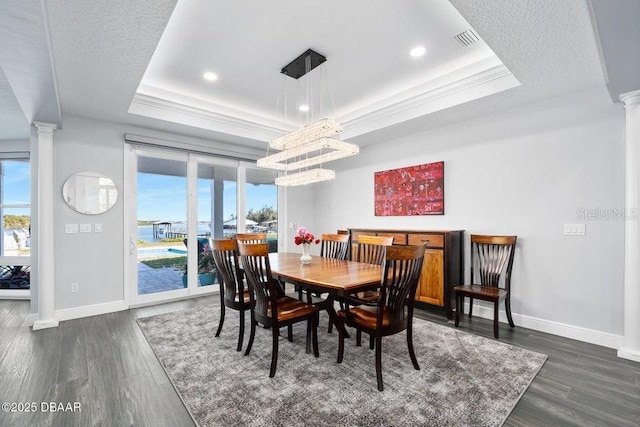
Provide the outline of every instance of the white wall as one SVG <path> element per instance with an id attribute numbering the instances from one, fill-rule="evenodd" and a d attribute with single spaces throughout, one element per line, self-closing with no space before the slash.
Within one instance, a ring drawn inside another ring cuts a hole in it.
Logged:
<path id="1" fill-rule="evenodd" d="M 368 227 L 408 229 L 465 229 L 467 233 L 519 235 L 512 284 L 512 308 L 517 324 L 614 347 L 621 338 L 622 330 L 624 239 L 624 224 L 622 219 L 580 221 L 578 208 L 607 210 L 624 208 L 624 112 L 619 104 L 612 104 L 604 88 L 598 88 L 462 123 L 363 148 L 360 156 L 340 161 L 336 181 L 316 185 L 314 230 L 323 231 L 349 227 Z M 445 216 L 374 217 L 373 194 L 373 172 L 443 160 L 445 163 Z M 586 223 L 585 237 L 563 236 L 564 223 Z"/>
<path id="2" fill-rule="evenodd" d="M 124 134 L 128 133 L 184 143 L 194 147 L 217 148 L 223 147 L 220 143 L 121 124 L 93 120 L 75 116 L 64 116 L 64 129 L 56 131 L 54 135 L 54 181 L 55 261 L 55 308 L 61 318 L 78 317 L 125 308 L 124 302 L 126 290 L 124 286 L 125 254 L 123 192 L 128 183 L 124 182 Z M 115 207 L 102 215 L 84 215 L 76 212 L 67 206 L 62 197 L 62 187 L 66 179 L 73 174 L 82 171 L 99 172 L 111 178 L 120 192 Z M 96 223 L 102 224 L 102 233 L 65 234 L 65 224 L 91 224 L 92 230 Z M 244 147 L 234 147 L 235 152 L 249 156 L 258 153 Z M 71 283 L 79 283 L 79 293 L 70 293 Z"/>
<path id="3" fill-rule="evenodd" d="M 124 300 L 123 277 L 124 273 L 123 258 L 123 207 L 124 143 L 122 126 L 68 116 L 64 119 L 64 129 L 56 131 L 54 135 L 54 180 L 55 262 L 55 309 L 60 310 Z M 112 179 L 120 192 L 115 207 L 103 214 L 97 215 L 86 215 L 75 212 L 62 199 L 62 187 L 67 178 L 73 174 L 82 171 L 99 172 Z M 94 225 L 99 222 L 102 226 L 102 233 L 65 234 L 65 224 L 84 224 Z M 75 293 L 70 292 L 71 283 L 79 283 L 79 292 Z"/>

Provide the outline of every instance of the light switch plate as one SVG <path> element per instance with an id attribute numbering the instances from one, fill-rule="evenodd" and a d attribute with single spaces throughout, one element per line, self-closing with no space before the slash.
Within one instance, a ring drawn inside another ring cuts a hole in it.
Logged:
<path id="1" fill-rule="evenodd" d="M 97 233 L 101 233 L 102 231 L 102 225 L 101 223 L 98 223 L 94 224 L 94 231 Z"/>
<path id="2" fill-rule="evenodd" d="M 92 230 L 92 225 L 90 224 L 80 224 L 80 233 L 90 233 Z"/>
<path id="3" fill-rule="evenodd" d="M 65 233 L 69 234 L 73 234 L 78 233 L 78 224 L 65 224 Z"/>

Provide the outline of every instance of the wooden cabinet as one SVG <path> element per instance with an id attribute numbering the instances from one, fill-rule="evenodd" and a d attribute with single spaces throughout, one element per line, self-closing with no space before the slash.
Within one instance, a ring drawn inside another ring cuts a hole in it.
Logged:
<path id="1" fill-rule="evenodd" d="M 416 307 L 440 311 L 450 319 L 452 318 L 452 311 L 455 304 L 453 292 L 453 287 L 464 282 L 464 230 L 397 230 L 354 228 L 349 229 L 352 243 L 352 254 L 356 249 L 359 235 L 394 236 L 394 244 L 425 244 L 425 255 L 422 272 L 415 296 Z"/>

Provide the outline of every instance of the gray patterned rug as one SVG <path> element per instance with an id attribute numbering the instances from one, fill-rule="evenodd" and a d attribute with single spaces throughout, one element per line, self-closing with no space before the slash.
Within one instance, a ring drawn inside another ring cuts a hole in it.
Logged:
<path id="1" fill-rule="evenodd" d="M 378 392 L 374 364 L 374 352 L 369 349 L 365 338 L 362 347 L 356 347 L 354 338 L 346 340 L 343 364 L 336 364 L 338 333 L 326 334 L 327 316 L 323 313 L 318 334 L 320 358 L 305 353 L 305 325 L 294 326 L 294 342 L 281 338 L 277 372 L 273 379 L 268 378 L 271 347 L 271 331 L 258 327 L 251 355 L 245 357 L 234 349 L 237 343 L 238 313 L 229 309 L 220 338 L 214 338 L 219 316 L 219 307 L 205 307 L 138 319 L 139 325 L 195 422 L 200 426 L 494 426 L 502 424 L 545 362 L 545 355 L 418 319 L 414 322 L 414 345 L 421 371 L 413 369 L 406 347 L 406 335 L 402 333 L 383 339 L 383 366 L 384 392 Z M 244 346 L 248 340 L 248 326 Z"/>

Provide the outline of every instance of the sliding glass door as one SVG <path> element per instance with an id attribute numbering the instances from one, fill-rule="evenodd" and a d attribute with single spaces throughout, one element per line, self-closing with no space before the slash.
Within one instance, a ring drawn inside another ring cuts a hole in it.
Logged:
<path id="1" fill-rule="evenodd" d="M 254 164 L 209 156 L 190 154 L 185 152 L 132 147 L 129 177 L 135 192 L 128 197 L 129 227 L 129 262 L 128 279 L 131 304 L 140 304 L 217 291 L 219 287 L 219 281 L 211 255 L 210 239 L 233 238 L 236 232 L 268 232 L 271 251 L 277 251 L 278 195 L 274 182 L 277 175 L 272 171 L 257 169 Z"/>

